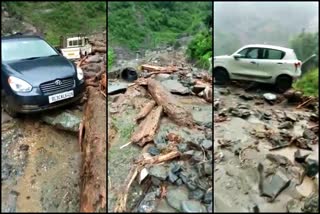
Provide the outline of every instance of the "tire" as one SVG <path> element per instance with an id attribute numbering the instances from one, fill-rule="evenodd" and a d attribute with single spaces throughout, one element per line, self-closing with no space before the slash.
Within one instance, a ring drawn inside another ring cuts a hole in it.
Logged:
<path id="1" fill-rule="evenodd" d="M 292 87 L 292 82 L 293 82 L 291 77 L 286 75 L 282 75 L 278 77 L 277 77 L 275 85 L 277 90 L 282 93 L 286 91 Z"/>
<path id="2" fill-rule="evenodd" d="M 230 80 L 228 72 L 224 69 L 220 68 L 216 68 L 218 69 L 215 69 L 213 73 L 215 75 L 213 75 L 217 84 L 221 84 L 223 85 L 227 84 Z"/>
<path id="3" fill-rule="evenodd" d="M 8 101 L 7 100 L 6 94 L 5 96 L 4 94 L 3 107 L 4 109 L 7 114 L 13 118 L 15 118 L 19 117 L 18 111 L 17 113 L 12 107 L 11 108 Z"/>

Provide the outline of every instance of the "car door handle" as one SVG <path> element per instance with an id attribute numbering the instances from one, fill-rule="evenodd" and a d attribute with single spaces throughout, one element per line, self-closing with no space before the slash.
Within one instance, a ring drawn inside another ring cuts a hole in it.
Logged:
<path id="1" fill-rule="evenodd" d="M 276 64 L 284 64 L 280 62 L 279 62 Z"/>
<path id="2" fill-rule="evenodd" d="M 258 64 L 254 61 L 249 62 L 252 64 Z"/>

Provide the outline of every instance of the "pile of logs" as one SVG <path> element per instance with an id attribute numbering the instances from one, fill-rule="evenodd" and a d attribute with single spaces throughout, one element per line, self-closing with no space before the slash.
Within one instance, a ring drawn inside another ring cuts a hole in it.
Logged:
<path id="1" fill-rule="evenodd" d="M 86 92 L 87 102 L 85 106 L 84 118 L 79 132 L 79 140 L 83 153 L 83 159 L 81 175 L 80 212 L 106 212 L 106 160 L 106 132 L 106 84 L 107 80 L 106 73 L 106 40 L 103 41 L 93 41 L 89 42 L 93 45 L 93 55 L 82 58 L 78 64 L 84 72 L 86 87 Z"/>

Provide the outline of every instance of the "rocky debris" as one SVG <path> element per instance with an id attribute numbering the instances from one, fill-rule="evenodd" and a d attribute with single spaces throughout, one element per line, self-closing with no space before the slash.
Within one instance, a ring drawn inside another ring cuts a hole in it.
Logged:
<path id="1" fill-rule="evenodd" d="M 123 82 L 113 82 L 115 83 L 109 82 L 108 85 L 108 92 L 107 90 L 108 95 L 112 95 L 118 93 L 122 93 L 126 91 L 128 87 L 128 84 Z"/>
<path id="2" fill-rule="evenodd" d="M 315 193 L 305 199 L 304 205 L 302 209 L 303 212 L 308 213 L 319 213 L 319 197 L 318 193 Z"/>
<path id="3" fill-rule="evenodd" d="M 198 201 L 194 200 L 185 200 L 187 201 L 182 201 L 181 206 L 182 211 L 188 213 L 193 213 L 206 212 L 206 208 Z"/>
<path id="4" fill-rule="evenodd" d="M 242 90 L 232 84 L 229 88 L 231 92 L 226 92 L 227 96 L 221 96 L 220 88 L 215 88 L 214 114 L 215 130 L 214 153 L 215 193 L 215 200 L 219 199 L 219 205 L 216 211 L 235 211 L 247 205 L 250 212 L 275 211 L 279 208 L 272 209 L 273 203 L 280 204 L 287 208 L 287 212 L 301 212 L 304 203 L 294 192 L 307 183 L 303 176 L 311 177 L 313 183 L 317 179 L 318 171 L 318 161 L 310 158 L 312 153 L 318 153 L 313 146 L 318 143 L 318 125 L 313 124 L 318 122 L 317 110 L 313 105 L 313 101 L 308 101 L 305 97 L 293 102 L 293 99 L 285 103 L 282 95 L 266 93 L 260 97 L 249 93 L 243 93 Z M 253 185 L 259 190 L 260 197 L 265 197 L 266 204 L 256 199 L 256 191 L 249 187 Z M 263 167 L 262 173 L 252 174 L 251 170 L 257 171 L 256 164 L 260 160 Z M 254 103 L 260 101 L 266 102 L 274 106 L 261 109 L 262 108 Z M 294 157 L 295 161 L 291 162 L 292 148 L 304 149 L 303 153 L 295 152 Z M 289 203 L 283 199 L 282 194 L 292 199 Z M 240 201 L 231 194 L 239 194 Z M 311 109 L 302 111 L 302 106 Z M 245 140 L 230 140 L 237 137 Z M 242 118 L 241 122 L 234 117 Z M 226 199 L 225 205 L 221 199 Z M 314 186 L 312 191 L 317 191 Z M 296 111 L 297 106 L 301 110 Z M 260 205 L 254 208 L 254 204 Z"/>
<path id="5" fill-rule="evenodd" d="M 151 192 L 147 194 L 144 198 L 140 204 L 138 208 L 138 212 L 143 213 L 151 213 L 154 209 L 155 211 L 156 205 L 156 194 L 155 192 Z"/>
<path id="6" fill-rule="evenodd" d="M 267 93 L 263 94 L 264 99 L 270 104 L 274 104 L 275 100 L 276 102 L 277 96 L 274 94 L 270 93 Z"/>
<path id="7" fill-rule="evenodd" d="M 168 190 L 166 198 L 169 205 L 177 210 L 182 211 L 182 202 L 188 200 L 188 191 L 186 188 L 180 187 L 176 187 L 178 188 L 171 188 Z"/>
<path id="8" fill-rule="evenodd" d="M 188 88 L 183 86 L 180 82 L 177 81 L 179 80 L 164 80 L 166 81 L 162 81 L 161 84 L 165 86 L 165 88 L 171 92 L 171 93 L 185 95 L 189 94 L 190 92 Z"/>
<path id="9" fill-rule="evenodd" d="M 66 112 L 62 112 L 55 115 L 43 115 L 41 118 L 43 121 L 59 129 L 75 132 L 78 132 L 79 130 L 79 126 L 82 120 L 80 116 Z"/>
<path id="10" fill-rule="evenodd" d="M 290 213 L 298 213 L 302 212 L 302 210 L 303 202 L 300 201 L 296 199 L 291 199 L 287 204 L 287 211 Z"/>

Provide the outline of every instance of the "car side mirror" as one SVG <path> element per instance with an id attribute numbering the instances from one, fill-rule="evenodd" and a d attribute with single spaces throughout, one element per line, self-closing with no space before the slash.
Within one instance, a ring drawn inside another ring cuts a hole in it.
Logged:
<path id="1" fill-rule="evenodd" d="M 234 60 L 239 60 L 237 59 L 244 57 L 240 54 L 235 54 L 232 56 L 236 59 Z"/>

